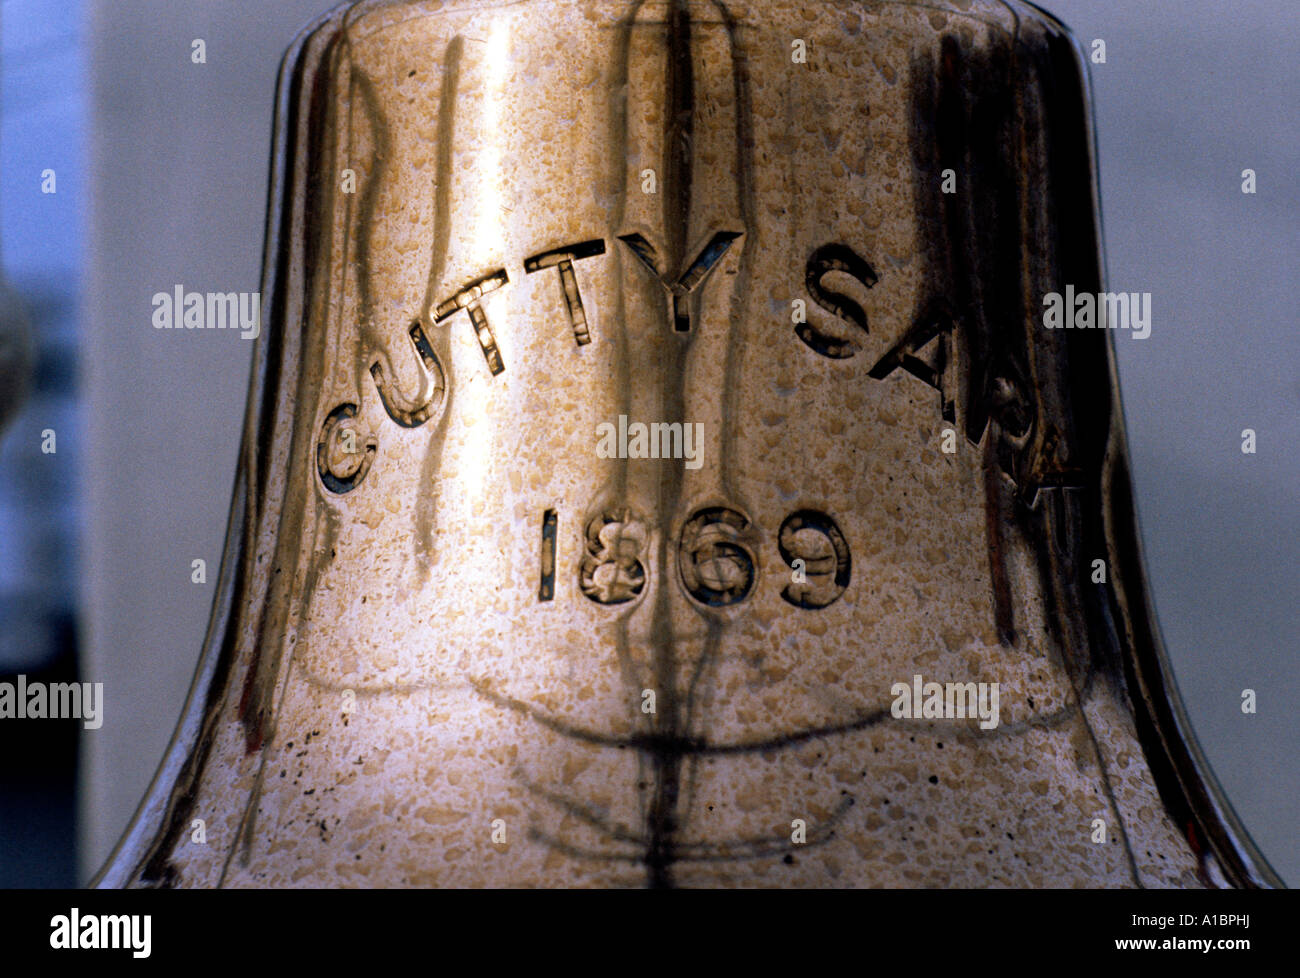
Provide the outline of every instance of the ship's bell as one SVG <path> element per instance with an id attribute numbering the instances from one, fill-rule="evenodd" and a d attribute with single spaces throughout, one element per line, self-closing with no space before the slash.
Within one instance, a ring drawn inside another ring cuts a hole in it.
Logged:
<path id="1" fill-rule="evenodd" d="M 264 308 L 218 596 L 194 686 L 162 769 L 98 883 L 105 886 L 1278 886 L 1216 787 L 1183 713 L 1146 594 L 1112 351 L 1129 321 L 1049 329 L 1045 297 L 1105 291 L 1086 66 L 1065 27 L 1027 2 L 777 0 L 529 0 L 515 3 L 422 1 L 346 5 L 310 26 L 287 53 L 280 75 L 263 284 Z"/>

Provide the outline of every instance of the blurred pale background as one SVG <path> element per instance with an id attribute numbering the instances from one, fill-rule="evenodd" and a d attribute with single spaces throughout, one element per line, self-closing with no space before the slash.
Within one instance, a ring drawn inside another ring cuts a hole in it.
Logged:
<path id="1" fill-rule="evenodd" d="M 1092 66 L 1110 286 L 1154 293 L 1150 339 L 1116 338 L 1148 568 L 1160 623 L 1197 735 L 1246 827 L 1284 878 L 1300 883 L 1300 718 L 1300 462 L 1300 340 L 1291 292 L 1300 276 L 1300 6 L 1288 0 L 1057 1 L 1048 5 L 1085 43 L 1104 38 L 1108 63 Z M 333 4 L 314 0 L 235 2 L 231 0 L 90 0 L 80 34 L 88 75 L 85 159 L 60 186 L 61 221 L 86 220 L 79 354 L 84 443 L 68 446 L 82 479 L 82 678 L 106 683 L 107 723 L 82 737 L 79 866 L 82 880 L 99 868 L 147 787 L 177 718 L 197 660 L 220 559 L 253 344 L 232 331 L 158 332 L 149 325 L 151 295 L 179 283 L 201 292 L 258 290 L 274 78 L 279 56 L 302 23 Z M 42 165 L 9 149 L 3 153 L 6 215 L 24 206 L 8 175 L 19 167 L 27 196 Z M 5 220 L 6 261 L 23 247 L 18 226 Z M 12 8 L 60 5 L 4 0 L 6 48 L 11 44 Z M 1258 715 L 1240 713 L 1241 690 L 1258 691 Z M 1258 454 L 1241 454 L 1240 432 L 1258 431 Z M 205 558 L 209 584 L 191 584 L 190 563 Z M 1240 193 L 1244 168 L 1258 172 L 1259 194 Z M 190 63 L 193 39 L 206 41 L 206 65 Z"/>

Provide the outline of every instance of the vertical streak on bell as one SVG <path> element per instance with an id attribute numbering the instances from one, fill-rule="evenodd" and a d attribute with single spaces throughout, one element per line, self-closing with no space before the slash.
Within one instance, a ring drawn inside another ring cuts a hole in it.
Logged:
<path id="1" fill-rule="evenodd" d="M 668 528 L 662 525 L 656 541 L 656 565 L 662 586 L 655 591 L 651 634 L 654 686 L 659 692 L 660 711 L 655 715 L 651 740 L 654 779 L 647 817 L 647 870 L 651 887 L 670 886 L 682 770 L 683 712 L 679 697 L 678 652 L 671 598 L 675 589 Z M 664 267 L 668 277 L 675 278 L 684 272 L 687 261 L 685 250 L 691 215 L 695 108 L 691 15 L 688 0 L 670 0 L 666 38 L 666 83 L 663 101 L 667 124 L 663 139 L 664 168 L 662 226 L 666 248 Z M 672 329 L 683 336 L 667 345 L 669 362 L 663 374 L 662 416 L 670 422 L 686 424 L 683 386 L 688 354 L 699 332 L 693 332 L 688 312 L 681 307 L 693 300 L 673 292 L 671 301 Z M 681 469 L 675 465 L 662 467 L 655 511 L 676 514 L 681 490 Z"/>
<path id="2" fill-rule="evenodd" d="M 664 134 L 665 166 L 662 225 L 666 239 L 666 271 L 674 277 L 683 272 L 688 261 L 685 251 L 692 200 L 694 117 L 695 106 L 691 16 L 689 0 L 670 0 L 667 29 L 667 73 L 664 100 L 666 129 Z M 685 332 L 690 329 L 689 313 L 680 307 L 682 298 L 674 293 L 672 304 L 675 331 Z"/>
<path id="3" fill-rule="evenodd" d="M 619 61 L 630 66 L 625 107 L 630 151 L 641 162 L 628 171 L 626 226 L 614 229 L 627 247 L 618 250 L 633 295 L 623 317 L 627 361 L 637 372 L 627 404 L 630 419 L 701 426 L 705 466 L 685 473 L 682 463 L 621 462 L 619 483 L 627 486 L 627 501 L 636 509 L 661 514 L 654 540 L 654 579 L 659 582 L 647 610 L 649 622 L 620 627 L 644 631 L 649 646 L 648 683 L 658 694 L 657 712 L 647 718 L 646 755 L 650 770 L 645 830 L 650 885 L 670 885 L 683 775 L 696 722 L 691 691 L 716 650 L 718 626 L 681 597 L 673 535 L 684 514 L 684 488 L 691 481 L 690 499 L 718 493 L 728 463 L 723 444 L 724 421 L 708 381 L 700 391 L 698 377 L 710 357 L 725 358 L 734 342 L 724 319 L 711 318 L 706 327 L 700 308 L 728 308 L 727 283 L 719 274 L 728 254 L 740 251 L 731 242 L 744 231 L 735 205 L 734 128 L 724 122 L 730 116 L 732 53 L 713 6 L 705 8 L 716 16 L 706 24 L 696 20 L 688 0 L 672 0 L 631 6 L 625 28 L 626 51 Z M 642 192 L 640 171 L 648 167 L 662 174 L 657 200 Z M 705 98 L 711 111 L 710 127 L 696 125 Z M 639 303 L 666 308 L 667 316 L 654 314 Z M 663 117 L 658 129 L 648 123 L 655 115 Z M 698 191 L 700 180 L 708 181 L 707 193 Z M 627 237 L 639 236 L 636 250 Z M 626 629 L 619 645 L 627 647 Z"/>
<path id="4" fill-rule="evenodd" d="M 652 682 L 661 699 L 649 733 L 654 789 L 647 808 L 647 867 L 651 886 L 670 886 L 687 770 L 697 764 L 693 750 L 708 722 L 699 698 L 703 675 L 713 670 L 728 621 L 682 597 L 677 550 L 671 539 L 692 502 L 727 499 L 731 457 L 726 444 L 731 421 L 725 409 L 730 390 L 720 390 L 711 370 L 739 355 L 740 340 L 733 324 L 736 282 L 732 261 L 744 262 L 746 228 L 739 184 L 743 171 L 739 119 L 748 107 L 737 102 L 735 51 L 728 16 L 723 4 L 668 0 L 665 23 L 635 23 L 634 33 L 659 39 L 655 60 L 663 65 L 663 93 L 630 87 L 631 118 L 638 118 L 637 104 L 654 98 L 665 117 L 661 139 L 641 128 L 642 145 L 656 145 L 664 176 L 660 218 L 650 237 L 664 281 L 671 282 L 670 321 L 657 330 L 661 350 L 659 418 L 703 433 L 696 446 L 706 462 L 699 469 L 684 469 L 680 463 L 658 466 L 654 510 L 662 515 L 654 562 L 662 585 L 655 593 L 650 629 Z"/>
<path id="5" fill-rule="evenodd" d="M 464 51 L 464 39 L 457 34 L 446 42 L 440 53 L 435 49 L 431 63 L 439 74 L 436 108 L 436 127 L 433 133 L 436 154 L 432 173 L 429 255 L 420 307 L 422 322 L 440 347 L 445 362 L 449 363 L 449 342 L 446 333 L 436 328 L 434 321 L 435 307 L 439 299 L 437 291 L 446 268 L 452 228 L 453 156 L 457 127 L 458 88 Z M 424 489 L 414 501 L 413 540 L 417 584 L 427 581 L 437 557 L 436 540 L 439 488 L 433 476 L 441 462 L 447 427 L 440 424 L 423 452 L 419 483 Z M 453 403 L 455 387 L 448 383 L 445 410 L 450 410 Z"/>

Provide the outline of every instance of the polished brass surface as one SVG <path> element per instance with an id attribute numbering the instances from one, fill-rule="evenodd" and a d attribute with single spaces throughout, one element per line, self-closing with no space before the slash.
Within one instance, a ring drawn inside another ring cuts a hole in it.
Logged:
<path id="1" fill-rule="evenodd" d="M 1183 717 L 1145 595 L 1111 347 L 1113 330 L 1046 330 L 1044 294 L 1104 289 L 1085 69 L 1065 28 L 1029 3 L 532 0 L 516 3 L 366 2 L 331 13 L 301 36 L 282 69 L 265 270 L 265 308 L 220 593 L 196 683 L 169 755 L 101 885 L 1116 886 L 1277 885 L 1215 788 Z M 965 716 L 897 715 L 930 681 L 974 695 Z"/>

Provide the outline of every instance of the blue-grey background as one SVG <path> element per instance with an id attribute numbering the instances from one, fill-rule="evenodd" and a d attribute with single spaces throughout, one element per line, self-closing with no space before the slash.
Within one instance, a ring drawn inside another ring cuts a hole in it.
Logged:
<path id="1" fill-rule="evenodd" d="M 106 683 L 106 723 L 81 737 L 76 862 L 73 858 L 72 779 L 20 772 L 8 752 L 0 760 L 0 885 L 74 883 L 94 873 L 115 842 L 153 774 L 179 713 L 207 623 L 235 465 L 252 344 L 232 332 L 174 334 L 149 327 L 149 296 L 179 283 L 198 291 L 258 289 L 274 77 L 279 56 L 302 22 L 333 4 L 324 0 L 0 0 L 0 204 L 3 271 L 27 303 L 46 378 L 0 445 L 0 636 L 27 629 L 35 636 L 0 643 L 0 674 L 78 661 L 84 679 Z M 1190 715 L 1215 772 L 1253 837 L 1286 880 L 1300 884 L 1300 569 L 1300 343 L 1293 292 L 1300 280 L 1300 9 L 1292 0 L 1059 0 L 1047 4 L 1085 43 L 1104 38 L 1108 63 L 1092 66 L 1105 234 L 1112 289 L 1153 292 L 1154 322 L 1149 340 L 1116 339 L 1148 570 L 1160 623 Z M 60 431 L 58 456 L 39 455 L 39 430 L 54 425 Z M 209 566 L 208 586 L 190 583 L 190 561 L 201 556 Z M 58 195 L 39 194 L 39 172 L 57 168 Z M 1241 691 L 1257 690 L 1259 714 L 1241 714 Z M 1258 454 L 1241 454 L 1241 430 L 1258 431 Z M 1258 172 L 1258 195 L 1240 193 L 1244 168 Z M 194 38 L 206 40 L 207 64 L 189 60 Z M 75 750 L 64 744 L 58 757 L 75 764 Z"/>

